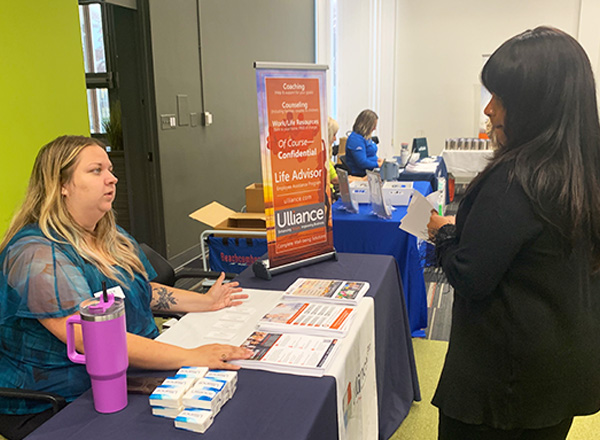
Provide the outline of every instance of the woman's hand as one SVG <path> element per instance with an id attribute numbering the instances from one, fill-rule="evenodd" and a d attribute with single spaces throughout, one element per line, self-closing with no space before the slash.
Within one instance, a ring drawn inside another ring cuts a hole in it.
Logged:
<path id="1" fill-rule="evenodd" d="M 186 365 L 197 366 L 205 366 L 214 369 L 239 370 L 239 366 L 231 364 L 228 361 L 239 359 L 247 359 L 251 357 L 253 352 L 245 348 L 228 345 L 218 344 L 209 344 L 195 348 L 189 349 L 188 358 Z"/>
<path id="2" fill-rule="evenodd" d="M 447 224 L 455 224 L 455 216 L 441 216 L 434 210 L 432 210 L 429 222 L 427 225 L 428 233 L 430 239 L 434 238 L 438 230 L 443 226 Z"/>
<path id="3" fill-rule="evenodd" d="M 381 167 L 384 162 L 384 159 L 382 158 L 378 158 L 377 161 L 378 167 Z"/>
<path id="4" fill-rule="evenodd" d="M 238 282 L 223 283 L 225 276 L 226 275 L 222 272 L 217 280 L 205 295 L 208 301 L 208 307 L 207 311 L 214 311 L 233 306 L 237 306 L 243 303 L 241 300 L 249 298 L 247 294 L 238 294 L 243 291 L 239 286 Z"/>

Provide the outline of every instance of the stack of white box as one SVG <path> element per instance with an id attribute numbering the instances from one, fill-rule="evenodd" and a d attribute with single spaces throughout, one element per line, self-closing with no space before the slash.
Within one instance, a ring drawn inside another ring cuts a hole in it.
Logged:
<path id="1" fill-rule="evenodd" d="M 175 427 L 202 433 L 211 425 L 213 419 L 221 408 L 233 395 L 237 387 L 237 372 L 224 370 L 209 370 L 204 367 L 183 367 L 172 377 L 168 378 L 154 390 L 149 399 L 153 415 L 170 418 L 174 418 Z"/>

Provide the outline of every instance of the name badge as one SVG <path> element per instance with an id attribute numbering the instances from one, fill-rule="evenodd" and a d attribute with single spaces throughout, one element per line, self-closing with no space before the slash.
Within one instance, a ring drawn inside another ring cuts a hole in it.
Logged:
<path id="1" fill-rule="evenodd" d="M 112 293 L 115 298 L 120 298 L 124 300 L 125 296 L 124 292 L 120 286 L 114 286 L 116 287 L 109 288 L 107 289 L 107 293 Z M 98 298 L 104 293 L 101 291 L 97 291 L 99 292 L 94 293 L 94 297 Z"/>

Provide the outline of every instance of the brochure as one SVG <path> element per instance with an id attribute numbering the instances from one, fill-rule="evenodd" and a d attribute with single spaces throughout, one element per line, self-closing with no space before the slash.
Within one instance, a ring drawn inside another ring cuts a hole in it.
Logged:
<path id="1" fill-rule="evenodd" d="M 278 304 L 258 321 L 258 329 L 262 331 L 285 332 L 302 333 L 306 335 L 323 336 L 337 336 L 342 337 L 346 335 L 350 327 L 352 321 L 355 315 L 355 306 L 345 305 L 307 302 L 282 302 Z"/>
<path id="2" fill-rule="evenodd" d="M 391 208 L 386 202 L 383 196 L 382 189 L 382 182 L 380 174 L 372 171 L 367 170 L 367 176 L 369 185 L 371 200 L 372 209 L 374 214 L 381 218 L 386 219 L 390 219 L 392 216 L 391 212 Z"/>
<path id="3" fill-rule="evenodd" d="M 311 376 L 321 377 L 332 358 L 338 346 L 338 338 L 326 338 L 301 334 L 279 333 L 272 333 L 260 331 L 254 331 L 241 346 L 253 350 L 253 355 L 250 359 L 230 361 L 233 363 L 249 369 L 257 369 L 283 373 L 288 373 Z"/>
<path id="4" fill-rule="evenodd" d="M 358 202 L 350 188 L 349 183 L 348 173 L 342 169 L 338 169 L 337 173 L 342 203 L 343 208 L 347 211 L 351 213 L 358 213 L 359 209 Z"/>
<path id="5" fill-rule="evenodd" d="M 284 300 L 294 301 L 303 299 L 306 301 L 357 305 L 360 300 L 370 288 L 369 282 L 359 281 L 331 280 L 325 279 L 298 278 L 293 284 L 288 287 L 283 296 Z"/>

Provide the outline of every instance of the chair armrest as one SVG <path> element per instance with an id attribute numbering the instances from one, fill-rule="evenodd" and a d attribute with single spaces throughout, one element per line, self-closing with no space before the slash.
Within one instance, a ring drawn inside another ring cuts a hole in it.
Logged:
<path id="1" fill-rule="evenodd" d="M 205 271 L 201 269 L 195 268 L 184 268 L 176 272 L 175 279 L 186 278 L 206 278 L 215 279 L 215 280 L 219 277 L 221 272 L 213 271 Z M 226 279 L 231 279 L 235 278 L 238 274 L 225 272 Z"/>
<path id="2" fill-rule="evenodd" d="M 67 403 L 64 397 L 53 393 L 22 389 L 8 388 L 0 387 L 0 397 L 11 398 L 30 400 L 35 400 L 44 401 L 52 405 L 53 414 L 55 414 L 67 405 Z"/>

